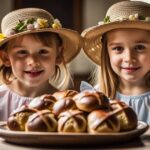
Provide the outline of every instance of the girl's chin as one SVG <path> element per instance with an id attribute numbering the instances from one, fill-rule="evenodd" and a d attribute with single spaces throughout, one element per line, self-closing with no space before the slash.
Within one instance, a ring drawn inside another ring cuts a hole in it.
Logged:
<path id="1" fill-rule="evenodd" d="M 41 86 L 42 82 L 41 84 L 38 80 L 37 82 L 27 82 L 23 84 L 26 84 L 26 86 L 30 87 L 34 87 L 32 88 L 36 87 L 36 88 Z"/>
<path id="2" fill-rule="evenodd" d="M 138 82 L 139 79 L 138 79 L 134 77 L 127 77 L 129 78 L 124 78 L 124 80 L 131 83 L 135 83 Z"/>

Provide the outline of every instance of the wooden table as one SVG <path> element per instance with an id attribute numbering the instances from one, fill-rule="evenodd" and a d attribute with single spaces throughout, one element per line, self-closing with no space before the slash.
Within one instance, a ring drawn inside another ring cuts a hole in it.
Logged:
<path id="1" fill-rule="evenodd" d="M 35 147 L 37 146 L 26 146 L 13 144 L 5 142 L 4 139 L 0 138 L 0 150 L 10 150 L 8 149 L 15 150 L 60 150 L 64 149 L 64 150 L 68 149 L 72 150 L 79 149 L 99 150 L 102 149 L 106 150 L 107 148 L 107 150 L 112 149 L 110 150 L 116 149 L 133 150 L 150 150 L 150 128 L 148 131 L 139 138 L 133 140 L 129 142 L 112 145 L 104 146 L 94 145 L 96 146 L 86 146 L 88 147 L 84 146 L 83 147 L 77 146 L 79 147 L 69 146 L 70 147 L 63 146 L 63 149 L 62 147 L 52 146 L 47 146 L 49 147 L 45 146 L 45 147 L 41 146 Z"/>

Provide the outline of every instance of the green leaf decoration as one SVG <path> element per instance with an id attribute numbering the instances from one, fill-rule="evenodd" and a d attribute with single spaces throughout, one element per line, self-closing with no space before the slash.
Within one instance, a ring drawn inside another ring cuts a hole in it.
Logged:
<path id="1" fill-rule="evenodd" d="M 110 21 L 110 16 L 106 16 L 103 21 L 105 22 L 103 23 L 109 23 Z"/>
<path id="2" fill-rule="evenodd" d="M 137 19 L 141 20 L 145 20 L 145 17 L 143 16 L 139 16 L 139 18 Z"/>
<path id="3" fill-rule="evenodd" d="M 23 22 L 20 22 L 16 25 L 15 30 L 18 31 L 19 30 L 22 25 L 23 27 L 24 23 Z"/>

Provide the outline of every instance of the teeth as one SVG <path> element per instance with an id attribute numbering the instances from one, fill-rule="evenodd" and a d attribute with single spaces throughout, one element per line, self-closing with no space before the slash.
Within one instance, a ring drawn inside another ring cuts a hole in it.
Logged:
<path id="1" fill-rule="evenodd" d="M 43 70 L 35 70 L 37 71 L 33 70 L 35 71 L 25 71 L 27 72 L 36 73 L 37 72 L 41 72 Z"/>
<path id="2" fill-rule="evenodd" d="M 122 66 L 122 68 L 126 68 L 131 69 L 137 68 L 138 67 L 130 66 Z"/>
<path id="3" fill-rule="evenodd" d="M 127 68 L 134 68 L 134 66 L 132 65 L 128 66 L 122 66 L 120 67 Z"/>

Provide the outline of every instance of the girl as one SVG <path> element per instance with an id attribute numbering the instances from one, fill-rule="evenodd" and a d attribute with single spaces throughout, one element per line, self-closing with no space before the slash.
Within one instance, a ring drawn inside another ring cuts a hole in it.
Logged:
<path id="1" fill-rule="evenodd" d="M 132 1 L 122 1 L 111 6 L 108 10 L 103 22 L 101 22 L 98 26 L 87 29 L 81 34 L 84 38 L 84 50 L 87 55 L 96 63 L 100 66 L 99 85 L 100 90 L 112 99 L 118 99 L 125 102 L 134 109 L 137 114 L 139 120 L 146 121 L 144 122 L 150 123 L 150 4 L 142 2 Z"/>
<path id="2" fill-rule="evenodd" d="M 0 87 L 0 120 L 5 120 L 9 117 L 11 112 L 22 105 L 27 103 L 35 97 L 48 93 L 51 94 L 61 88 L 62 89 L 67 88 L 70 84 L 70 75 L 66 66 L 66 64 L 74 58 L 78 53 L 81 47 L 81 40 L 80 36 L 77 32 L 68 29 L 62 28 L 60 22 L 56 19 L 48 12 L 42 9 L 36 8 L 24 8 L 26 9 L 21 9 L 11 12 L 4 17 L 1 24 L 2 30 L 2 34 L 0 34 L 0 59 L 1 57 L 0 70 L 1 76 L 3 83 Z"/>

